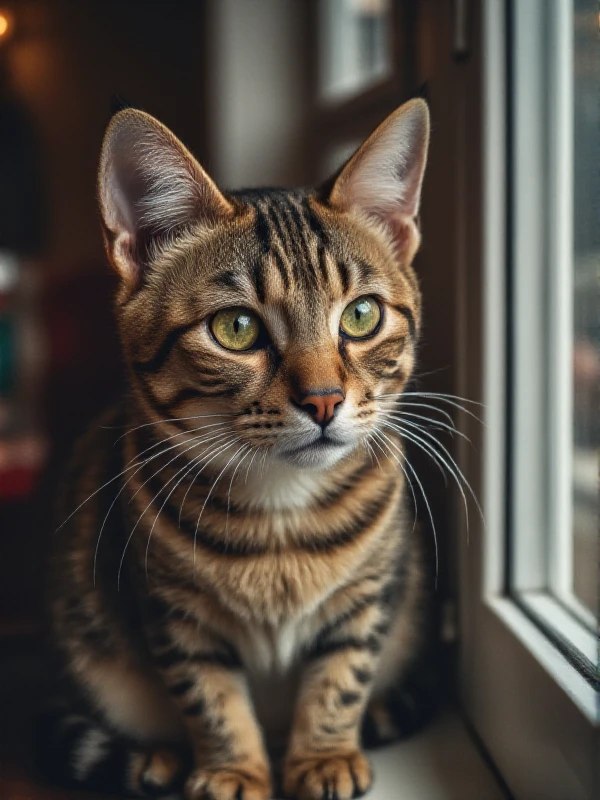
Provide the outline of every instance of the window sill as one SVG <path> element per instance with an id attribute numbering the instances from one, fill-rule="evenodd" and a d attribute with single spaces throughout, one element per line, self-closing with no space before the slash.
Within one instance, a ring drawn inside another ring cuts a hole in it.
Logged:
<path id="1" fill-rule="evenodd" d="M 415 737 L 371 754 L 376 777 L 373 789 L 367 796 L 370 800 L 506 800 L 506 796 L 476 748 L 458 715 L 447 712 L 421 734 Z"/>
<path id="2" fill-rule="evenodd" d="M 592 687 L 570 662 L 511 599 L 499 598 L 488 598 L 487 604 L 500 620 L 516 637 L 522 645 L 554 680 L 577 708 L 593 726 L 598 725 L 598 696 Z M 527 601 L 531 602 L 531 593 L 527 594 Z"/>

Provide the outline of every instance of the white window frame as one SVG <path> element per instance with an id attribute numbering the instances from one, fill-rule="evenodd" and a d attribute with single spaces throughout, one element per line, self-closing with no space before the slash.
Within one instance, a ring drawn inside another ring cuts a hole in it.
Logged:
<path id="1" fill-rule="evenodd" d="M 471 238 L 476 245 L 482 235 L 481 272 L 476 276 L 463 264 L 459 305 L 459 349 L 468 365 L 461 370 L 459 394 L 483 402 L 485 427 L 478 429 L 469 416 L 459 420 L 460 427 L 479 445 L 473 452 L 462 446 L 458 454 L 462 468 L 483 501 L 486 525 L 472 523 L 468 543 L 465 531 L 460 538 L 461 582 L 461 687 L 466 713 L 517 800 L 591 800 L 598 797 L 600 760 L 597 694 L 579 672 L 506 591 L 506 540 L 507 530 L 506 473 L 507 441 L 506 372 L 507 186 L 506 33 L 505 3 L 498 0 L 482 0 L 481 50 L 483 55 L 482 173 L 480 207 L 476 198 L 470 208 Z M 564 257 L 570 234 L 563 227 L 555 258 Z M 555 1 L 561 7 L 562 0 L 526 0 L 531 14 L 541 1 L 546 10 Z M 472 357 L 474 341 L 481 341 L 480 362 Z M 569 325 L 568 308 L 562 307 L 560 326 Z M 564 413 L 568 397 L 561 397 L 555 413 Z M 558 52 L 556 70 L 571 55 Z M 564 506 L 558 524 L 564 524 L 568 511 Z M 535 577 L 531 569 L 526 577 L 535 589 Z M 559 370 L 567 363 L 564 351 L 559 360 Z M 558 180 L 569 181 L 571 176 L 558 172 Z M 540 541 L 533 541 L 533 564 Z M 550 214 L 565 213 L 557 206 Z M 521 87 L 523 102 L 528 87 Z M 563 448 L 571 443 L 564 441 L 558 445 Z M 555 135 L 564 137 L 566 128 Z"/>
<path id="2" fill-rule="evenodd" d="M 530 0 L 526 3 L 514 3 L 514 74 L 513 79 L 515 130 L 512 199 L 514 210 L 513 279 L 514 291 L 514 392 L 518 399 L 513 405 L 514 441 L 529 445 L 519 449 L 513 477 L 514 495 L 512 530 L 528 529 L 528 535 L 514 536 L 511 583 L 525 606 L 551 629 L 559 617 L 582 645 L 586 659 L 595 663 L 594 617 L 577 599 L 573 590 L 573 489 L 572 417 L 573 375 L 573 171 L 573 0 Z M 571 609 L 575 618 L 565 617 L 564 607 Z"/>

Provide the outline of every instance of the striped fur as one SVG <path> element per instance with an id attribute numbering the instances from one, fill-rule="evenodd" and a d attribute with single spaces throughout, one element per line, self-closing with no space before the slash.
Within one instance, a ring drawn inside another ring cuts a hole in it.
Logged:
<path id="1" fill-rule="evenodd" d="M 395 453 L 403 453 L 400 439 L 387 451 L 373 435 L 381 412 L 377 397 L 402 390 L 413 371 L 420 323 L 420 295 L 411 262 L 420 240 L 414 223 L 427 143 L 427 108 L 420 101 L 397 111 L 352 159 L 331 188 L 319 190 L 257 190 L 222 194 L 172 134 L 142 112 L 120 111 L 108 131 L 101 164 L 100 193 L 109 257 L 122 279 L 116 309 L 132 392 L 93 426 L 78 446 L 66 484 L 62 525 L 55 537 L 51 573 L 53 639 L 65 677 L 85 716 L 68 715 L 54 724 L 53 762 L 76 784 L 107 789 L 101 778 L 116 763 L 122 790 L 136 795 L 169 794 L 184 781 L 187 800 L 268 800 L 273 788 L 267 747 L 284 748 L 282 788 L 290 798 L 346 800 L 369 789 L 371 773 L 360 739 L 387 740 L 415 726 L 416 708 L 402 687 L 423 649 L 427 600 L 418 532 L 404 521 L 405 486 Z M 257 347 L 244 353 L 224 350 L 210 334 L 210 319 L 217 310 L 233 306 L 252 308 L 265 326 Z M 370 339 L 353 340 L 339 334 L 339 318 L 346 305 L 360 295 L 377 296 L 383 310 L 380 327 Z M 329 427 L 321 429 L 301 407 L 302 397 L 334 390 L 344 397 Z M 374 169 L 383 170 L 381 193 L 374 183 Z M 185 748 L 191 749 L 193 766 L 185 769 Z M 400 141 L 399 158 L 389 149 Z"/>

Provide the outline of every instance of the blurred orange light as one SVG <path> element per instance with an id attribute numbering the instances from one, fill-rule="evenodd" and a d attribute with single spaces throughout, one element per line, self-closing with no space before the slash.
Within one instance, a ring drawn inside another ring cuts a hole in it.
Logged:
<path id="1" fill-rule="evenodd" d="M 0 11 L 0 38 L 4 37 L 9 31 L 10 26 L 10 22 L 9 17 L 5 13 Z"/>

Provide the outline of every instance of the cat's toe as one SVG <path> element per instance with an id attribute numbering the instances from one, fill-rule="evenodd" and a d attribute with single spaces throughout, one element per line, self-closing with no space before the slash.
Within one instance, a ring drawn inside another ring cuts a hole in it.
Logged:
<path id="1" fill-rule="evenodd" d="M 290 759 L 284 768 L 284 789 L 286 796 L 295 800 L 350 800 L 364 795 L 372 784 L 372 769 L 366 757 L 358 750 L 325 757 L 312 755 L 299 759 Z"/>
<path id="2" fill-rule="evenodd" d="M 252 773 L 242 768 L 224 767 L 220 769 L 204 769 L 200 768 L 193 770 L 185 785 L 185 800 L 271 800 L 271 788 L 269 776 L 263 770 Z"/>

